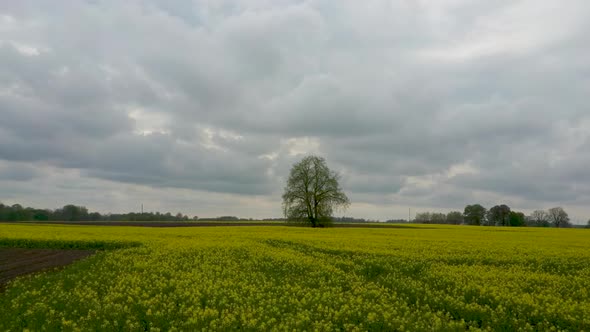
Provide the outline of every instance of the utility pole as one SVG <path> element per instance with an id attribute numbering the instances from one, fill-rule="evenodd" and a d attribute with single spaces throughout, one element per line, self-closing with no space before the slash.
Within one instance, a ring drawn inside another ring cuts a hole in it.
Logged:
<path id="1" fill-rule="evenodd" d="M 141 205 L 141 213 L 143 216 L 143 202 Z"/>
<path id="2" fill-rule="evenodd" d="M 408 223 L 412 222 L 411 221 L 411 208 L 409 208 L 408 219 Z"/>

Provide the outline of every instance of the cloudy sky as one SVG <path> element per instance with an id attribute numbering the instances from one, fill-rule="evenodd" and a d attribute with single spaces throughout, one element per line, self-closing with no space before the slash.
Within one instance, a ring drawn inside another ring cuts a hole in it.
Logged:
<path id="1" fill-rule="evenodd" d="M 72 202 L 102 212 L 134 211 L 143 203 L 147 209 L 203 216 L 236 215 L 247 217 L 281 216 L 280 198 L 290 166 L 310 152 L 326 157 L 329 166 L 342 174 L 342 185 L 353 203 L 345 215 L 377 219 L 406 218 L 409 206 L 415 211 L 463 209 L 466 204 L 480 203 L 488 207 L 502 202 L 522 212 L 562 205 L 578 223 L 590 217 L 590 1 L 509 0 L 365 1 L 304 0 L 48 1 L 0 1 L 0 198 L 1 202 L 52 208 Z"/>

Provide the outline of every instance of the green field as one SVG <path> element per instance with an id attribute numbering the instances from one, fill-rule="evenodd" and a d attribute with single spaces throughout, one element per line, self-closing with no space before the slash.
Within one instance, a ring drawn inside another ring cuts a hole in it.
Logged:
<path id="1" fill-rule="evenodd" d="M 590 231 L 582 229 L 547 229 L 453 226 L 318 229 L 276 226 L 172 228 L 115 227 L 57 225 L 5 225 L 0 225 L 0 246 L 55 248 L 99 248 L 97 254 L 60 270 L 15 279 L 0 296 L 0 330 L 112 330 L 131 331 L 186 330 L 369 331 L 496 330 L 547 330 L 590 331 Z"/>

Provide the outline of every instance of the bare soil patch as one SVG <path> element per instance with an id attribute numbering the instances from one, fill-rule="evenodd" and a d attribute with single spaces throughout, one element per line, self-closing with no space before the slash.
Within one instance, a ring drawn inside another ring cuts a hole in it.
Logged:
<path id="1" fill-rule="evenodd" d="M 50 249 L 7 248 L 0 248 L 0 293 L 9 281 L 19 276 L 65 266 L 93 254 L 95 250 L 72 250 Z"/>

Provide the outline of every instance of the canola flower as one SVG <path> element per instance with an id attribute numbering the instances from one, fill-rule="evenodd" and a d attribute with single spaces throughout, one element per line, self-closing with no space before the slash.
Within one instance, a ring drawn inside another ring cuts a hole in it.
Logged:
<path id="1" fill-rule="evenodd" d="M 45 225 L 0 225 L 0 246 L 100 249 L 97 254 L 60 270 L 20 278 L 10 283 L 0 298 L 0 331 L 43 330 L 86 331 L 224 331 L 228 330 L 265 331 L 453 331 L 476 330 L 536 331 L 541 330 L 590 331 L 590 231 L 578 229 L 525 229 L 443 226 L 393 228 L 317 229 L 290 227 L 271 227 L 149 228 Z"/>

